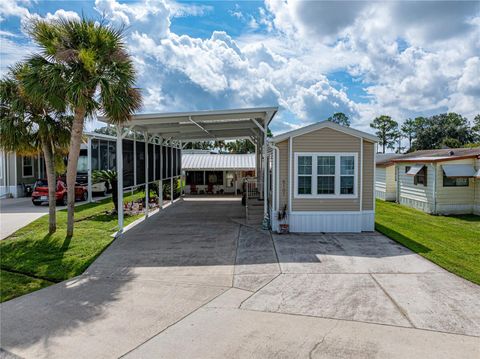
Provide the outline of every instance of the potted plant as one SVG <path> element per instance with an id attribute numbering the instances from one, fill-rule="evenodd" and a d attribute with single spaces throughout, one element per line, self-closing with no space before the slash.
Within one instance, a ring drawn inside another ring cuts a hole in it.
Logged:
<path id="1" fill-rule="evenodd" d="M 285 234 L 289 232 L 289 225 L 287 221 L 288 214 L 287 211 L 287 205 L 285 205 L 282 210 L 278 211 L 277 216 L 277 218 L 280 224 L 279 225 L 279 233 L 281 234 Z"/>

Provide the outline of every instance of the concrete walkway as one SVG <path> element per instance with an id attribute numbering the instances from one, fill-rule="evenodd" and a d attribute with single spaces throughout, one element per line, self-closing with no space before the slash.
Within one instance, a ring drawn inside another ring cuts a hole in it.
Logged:
<path id="1" fill-rule="evenodd" d="M 480 287 L 456 277 L 378 234 L 344 235 L 299 235 L 277 236 L 242 225 L 243 208 L 238 201 L 192 201 L 178 203 L 133 229 L 112 244 L 82 276 L 1 304 L 1 357 L 11 354 L 29 358 L 114 358 L 123 356 L 134 358 L 282 358 L 299 357 L 322 358 L 471 358 L 480 356 Z"/>

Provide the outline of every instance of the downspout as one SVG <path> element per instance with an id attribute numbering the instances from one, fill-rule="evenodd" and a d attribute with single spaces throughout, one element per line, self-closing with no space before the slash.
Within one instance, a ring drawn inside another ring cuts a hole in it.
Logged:
<path id="1" fill-rule="evenodd" d="M 280 161 L 279 153 L 279 149 L 275 144 L 271 143 L 270 142 L 270 146 L 274 149 L 274 169 L 273 167 L 274 174 L 272 184 L 273 182 L 273 188 L 272 201 L 274 198 L 273 215 L 274 215 L 280 210 L 279 205 L 280 180 L 279 171 L 279 159 Z M 271 220 L 273 224 L 273 217 Z"/>
<path id="2" fill-rule="evenodd" d="M 433 214 L 437 214 L 437 165 L 436 163 L 432 163 L 433 171 L 433 210 Z"/>

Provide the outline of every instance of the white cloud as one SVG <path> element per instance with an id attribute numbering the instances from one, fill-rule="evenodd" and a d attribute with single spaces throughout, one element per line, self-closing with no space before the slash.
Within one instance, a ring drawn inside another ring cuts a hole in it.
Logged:
<path id="1" fill-rule="evenodd" d="M 2 0 L 0 3 L 0 21 L 2 21 L 6 18 L 12 16 L 18 17 L 22 17 L 29 16 L 30 13 L 26 7 L 32 3 L 29 1 L 24 1 L 6 0 Z"/>
<path id="2" fill-rule="evenodd" d="M 425 115 L 442 111 L 457 111 L 468 117 L 479 112 L 480 94 L 479 76 L 480 60 L 480 19 L 479 2 L 440 2 L 303 2 L 268 0 L 256 11 L 249 13 L 237 6 L 229 14 L 246 25 L 242 34 L 236 38 L 223 31 L 213 31 L 210 37 L 201 39 L 175 33 L 170 29 L 175 17 L 208 15 L 212 7 L 165 0 L 144 0 L 135 3 L 112 0 L 95 0 L 95 9 L 115 24 L 128 24 L 130 31 L 127 41 L 139 75 L 138 85 L 144 89 L 144 111 L 168 111 L 272 105 L 279 104 L 282 109 L 275 122 L 274 131 L 291 129 L 306 123 L 325 119 L 334 112 L 344 112 L 352 118 L 355 126 L 369 131 L 368 123 L 376 116 L 387 113 L 397 120 L 420 114 Z M 10 0 L 0 3 L 0 16 L 25 17 L 29 12 L 25 3 L 19 5 Z M 331 80 L 333 71 L 347 73 L 362 81 L 363 93 L 352 93 L 349 82 Z M 8 34 L 3 34 L 10 42 L 6 57 L 12 61 L 27 50 L 14 43 Z M 59 9 L 46 17 L 79 15 Z M 353 100 L 365 96 L 369 101 L 360 103 Z"/>

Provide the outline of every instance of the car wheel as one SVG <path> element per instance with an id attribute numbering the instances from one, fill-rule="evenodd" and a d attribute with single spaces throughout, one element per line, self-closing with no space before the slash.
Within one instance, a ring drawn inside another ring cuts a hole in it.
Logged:
<path id="1" fill-rule="evenodd" d="M 82 199 L 82 201 L 87 201 L 88 199 L 88 191 L 84 191 L 86 192 L 83 192 Z"/>
<path id="2" fill-rule="evenodd" d="M 66 206 L 67 206 L 68 202 L 67 196 L 66 194 L 62 197 L 61 204 L 61 205 Z"/>
<path id="3" fill-rule="evenodd" d="M 38 206 L 42 205 L 41 204 L 41 202 L 32 201 L 33 205 Z"/>

